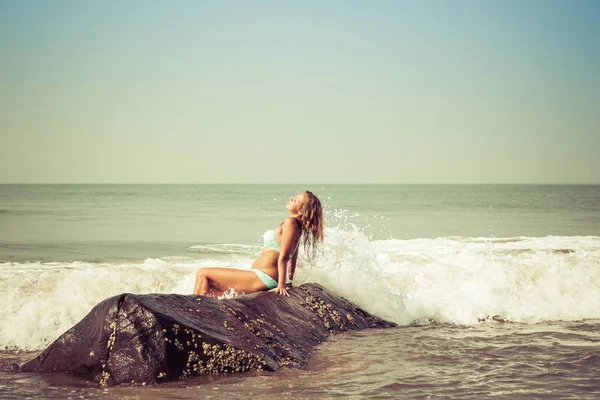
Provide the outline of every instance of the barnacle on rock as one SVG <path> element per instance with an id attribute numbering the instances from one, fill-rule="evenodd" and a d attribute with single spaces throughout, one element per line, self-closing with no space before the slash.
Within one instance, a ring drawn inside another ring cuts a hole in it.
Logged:
<path id="1" fill-rule="evenodd" d="M 324 325 L 329 331 L 333 331 L 336 327 L 331 324 L 336 323 L 338 329 L 345 330 L 345 323 L 340 312 L 335 309 L 334 306 L 328 303 L 321 299 L 317 299 L 310 294 L 305 297 L 305 302 L 302 303 L 305 307 L 313 311 L 318 317 L 322 319 Z"/>
<path id="2" fill-rule="evenodd" d="M 203 356 L 200 356 L 196 353 L 190 350 L 188 358 L 188 365 L 191 365 L 191 371 L 189 367 L 183 372 L 182 376 L 188 376 L 192 372 L 202 375 L 207 374 L 248 371 L 252 369 L 262 369 L 265 363 L 259 356 L 234 347 L 229 344 L 211 344 L 204 342 L 202 344 Z"/>

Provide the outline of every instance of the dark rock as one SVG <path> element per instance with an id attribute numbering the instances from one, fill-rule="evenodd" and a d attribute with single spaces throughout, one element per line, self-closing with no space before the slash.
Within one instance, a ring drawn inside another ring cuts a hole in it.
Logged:
<path id="1" fill-rule="evenodd" d="M 100 303 L 81 321 L 61 336 L 38 356 L 21 367 L 24 372 L 45 372 L 73 374 L 98 382 L 101 386 L 123 384 L 143 384 L 158 383 L 194 375 L 266 369 L 276 371 L 283 367 L 304 368 L 312 348 L 332 334 L 353 330 L 396 326 L 367 313 L 345 299 L 329 292 L 317 284 L 306 284 L 289 290 L 290 297 L 262 292 L 227 300 L 218 300 L 203 296 L 164 294 L 142 295 L 124 294 L 107 299 Z"/>

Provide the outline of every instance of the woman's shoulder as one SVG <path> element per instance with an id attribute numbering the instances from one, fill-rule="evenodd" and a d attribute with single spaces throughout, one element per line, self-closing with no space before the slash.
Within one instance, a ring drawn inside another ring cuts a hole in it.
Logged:
<path id="1" fill-rule="evenodd" d="M 297 218 L 293 217 L 288 217 L 283 221 L 281 225 L 289 229 L 298 230 L 302 229 L 301 228 L 300 222 Z"/>

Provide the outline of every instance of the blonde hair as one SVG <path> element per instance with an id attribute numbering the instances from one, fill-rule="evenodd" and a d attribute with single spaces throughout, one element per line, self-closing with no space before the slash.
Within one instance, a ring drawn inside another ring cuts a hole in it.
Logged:
<path id="1" fill-rule="evenodd" d="M 307 198 L 307 200 L 302 210 L 302 213 L 299 218 L 301 224 L 302 230 L 304 252 L 308 258 L 309 262 L 313 261 L 316 255 L 317 248 L 317 244 L 323 241 L 323 212 L 321 203 L 317 196 L 308 190 L 304 192 Z"/>

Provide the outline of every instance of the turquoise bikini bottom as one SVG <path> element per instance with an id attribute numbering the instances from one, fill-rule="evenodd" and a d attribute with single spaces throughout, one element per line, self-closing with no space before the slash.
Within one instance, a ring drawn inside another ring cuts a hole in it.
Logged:
<path id="1" fill-rule="evenodd" d="M 266 285 L 267 289 L 272 289 L 277 287 L 278 286 L 278 282 L 262 271 L 257 269 L 250 269 L 250 271 L 254 272 L 261 281 Z"/>

